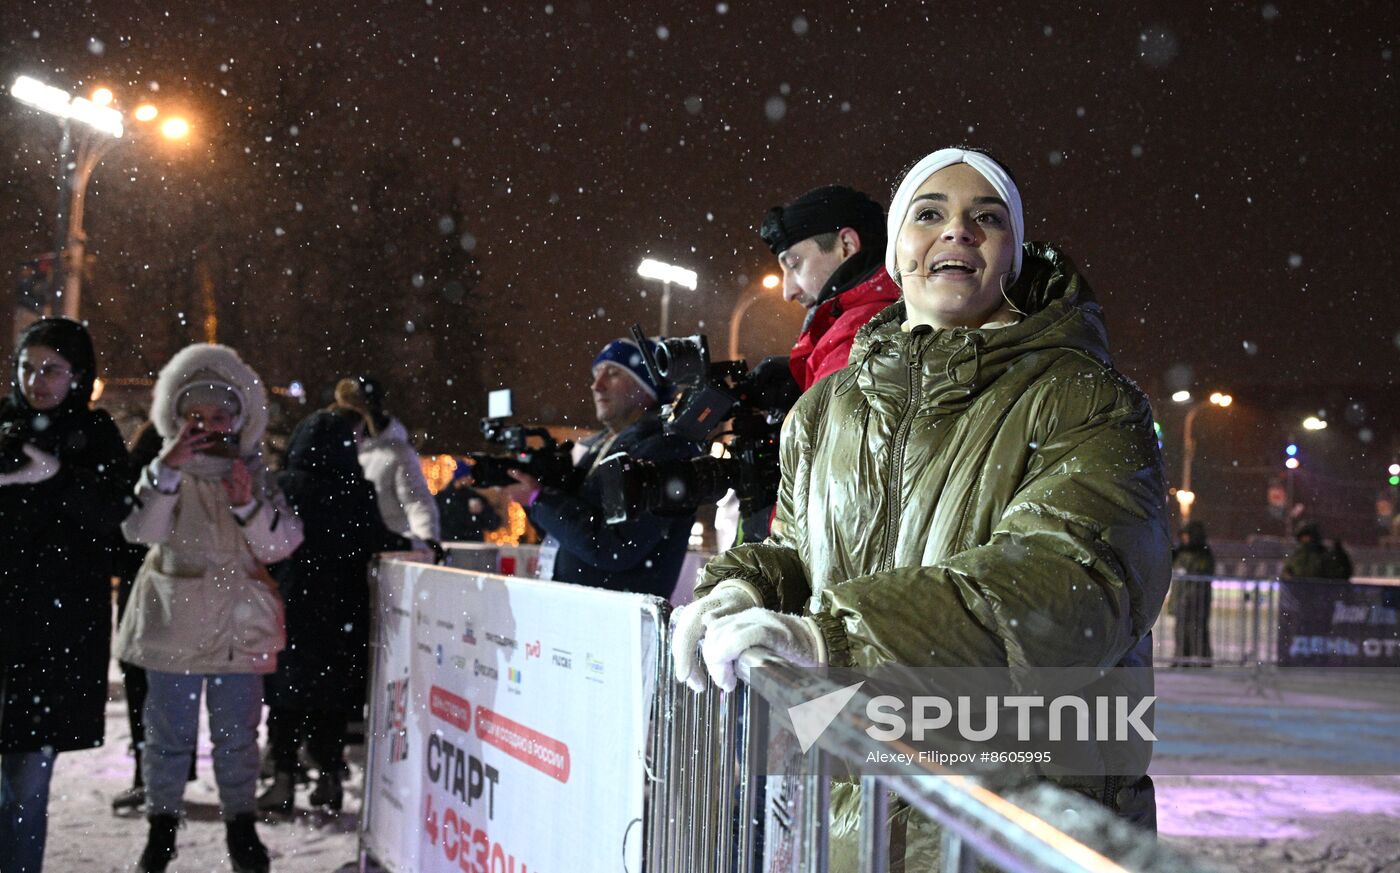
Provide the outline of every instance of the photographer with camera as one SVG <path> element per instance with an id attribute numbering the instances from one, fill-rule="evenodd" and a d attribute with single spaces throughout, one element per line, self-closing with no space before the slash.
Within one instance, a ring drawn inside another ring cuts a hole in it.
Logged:
<path id="1" fill-rule="evenodd" d="M 596 414 L 603 430 L 582 444 L 587 450 L 574 465 L 577 484 L 570 488 L 543 487 L 538 478 L 517 468 L 509 471 L 516 484 L 504 488 L 509 497 L 526 507 L 530 520 L 547 535 L 540 553 L 540 578 L 670 598 L 684 560 L 693 514 L 667 518 L 646 511 L 617 525 L 606 522 L 601 481 L 594 473 L 601 460 L 623 451 L 635 458 L 652 461 L 676 461 L 699 455 L 701 447 L 680 437 L 664 433 L 658 416 L 659 392 L 645 366 L 641 349 L 633 340 L 619 339 L 606 345 L 593 362 L 591 388 Z"/>
<path id="2" fill-rule="evenodd" d="M 880 311 L 898 300 L 901 291 L 883 267 L 886 240 L 885 217 L 882 208 L 865 194 L 844 186 L 832 185 L 816 188 L 786 205 L 769 209 L 759 232 L 779 262 L 783 277 L 783 298 L 800 302 L 808 311 L 801 333 L 789 356 L 789 366 L 801 390 L 805 392 L 819 380 L 846 367 L 856 332 Z"/>

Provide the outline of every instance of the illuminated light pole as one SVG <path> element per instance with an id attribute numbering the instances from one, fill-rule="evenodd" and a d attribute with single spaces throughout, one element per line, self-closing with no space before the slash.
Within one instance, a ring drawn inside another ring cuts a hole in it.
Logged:
<path id="1" fill-rule="evenodd" d="M 1192 466 L 1196 447 L 1196 442 L 1193 432 L 1195 417 L 1202 409 L 1212 405 L 1222 408 L 1229 407 L 1233 401 L 1231 395 L 1215 392 L 1206 400 L 1193 405 L 1186 415 L 1184 426 L 1184 447 L 1181 485 L 1176 493 L 1181 515 L 1182 526 L 1189 522 L 1196 495 L 1191 489 Z"/>
<path id="2" fill-rule="evenodd" d="M 739 349 L 739 335 L 741 320 L 752 305 L 764 298 L 760 292 L 742 297 L 736 304 L 731 313 L 729 324 L 729 346 L 728 351 L 730 360 L 737 360 L 741 357 Z M 777 275 L 771 273 L 764 276 L 760 284 L 762 289 L 769 290 L 779 287 L 781 280 Z"/>
<path id="3" fill-rule="evenodd" d="M 19 76 L 10 87 L 11 95 L 20 102 L 60 119 L 62 126 L 60 149 L 63 189 L 58 212 L 57 244 L 62 254 L 55 262 L 55 274 L 51 287 L 60 289 L 57 294 L 63 316 L 79 321 L 81 286 L 86 237 L 83 228 L 86 190 L 93 171 L 105 156 L 120 143 L 125 133 L 123 113 L 112 106 L 115 96 L 109 88 L 95 88 L 91 99 L 73 95 L 27 76 Z M 162 133 L 169 139 L 182 139 L 189 135 L 189 123 L 183 119 L 171 118 L 163 124 Z M 147 121 L 156 118 L 157 108 L 148 104 L 138 108 L 137 119 Z"/>
<path id="4" fill-rule="evenodd" d="M 668 334 L 669 322 L 670 293 L 672 284 L 677 284 L 692 291 L 696 289 L 698 276 L 694 271 L 648 258 L 643 260 L 636 269 L 640 276 L 663 282 L 663 291 L 661 305 L 660 337 Z"/>

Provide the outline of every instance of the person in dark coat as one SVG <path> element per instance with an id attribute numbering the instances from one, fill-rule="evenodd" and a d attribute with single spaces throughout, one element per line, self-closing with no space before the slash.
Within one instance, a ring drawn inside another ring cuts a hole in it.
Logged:
<path id="1" fill-rule="evenodd" d="M 290 442 L 286 468 L 279 478 L 280 488 L 302 520 L 305 539 L 294 555 L 270 568 L 285 602 L 287 647 L 279 656 L 277 670 L 266 682 L 266 698 L 269 706 L 268 733 L 275 770 L 274 783 L 259 799 L 260 809 L 289 812 L 294 806 L 298 747 L 304 742 L 320 773 L 309 802 L 339 810 L 342 801 L 341 776 L 348 713 L 364 701 L 369 645 L 369 592 L 366 572 L 374 553 L 409 548 L 409 540 L 388 530 L 380 516 L 374 488 L 365 477 L 357 456 L 353 410 L 315 412 L 296 427 Z"/>
<path id="2" fill-rule="evenodd" d="M 1173 557 L 1173 582 L 1171 588 L 1172 613 L 1175 619 L 1175 653 L 1177 666 L 1190 666 L 1207 663 L 1212 656 L 1209 627 L 1213 583 L 1209 578 L 1215 571 L 1215 559 L 1207 542 L 1205 525 L 1198 521 L 1191 521 L 1182 530 L 1183 543 L 1175 550 Z"/>
<path id="3" fill-rule="evenodd" d="M 1324 544 L 1320 526 L 1314 522 L 1305 522 L 1298 527 L 1295 534 L 1298 545 L 1285 561 L 1282 572 L 1283 579 L 1329 579 L 1341 581 L 1349 580 L 1352 571 L 1350 559 L 1344 551 L 1329 550 Z"/>
<path id="4" fill-rule="evenodd" d="M 471 464 L 459 462 L 454 470 L 452 480 L 435 497 L 439 510 L 441 538 L 445 541 L 468 542 L 482 542 L 486 533 L 500 527 L 504 522 L 487 499 L 470 486 Z"/>
<path id="5" fill-rule="evenodd" d="M 40 871 L 46 837 L 48 791 L 56 754 L 103 744 L 111 615 L 111 545 L 130 506 L 131 477 L 125 447 L 116 425 L 105 412 L 89 408 L 97 364 L 90 336 L 78 322 L 57 318 L 37 321 L 22 334 L 15 354 L 11 394 L 0 402 L 0 615 L 0 853 L 0 870 Z"/>

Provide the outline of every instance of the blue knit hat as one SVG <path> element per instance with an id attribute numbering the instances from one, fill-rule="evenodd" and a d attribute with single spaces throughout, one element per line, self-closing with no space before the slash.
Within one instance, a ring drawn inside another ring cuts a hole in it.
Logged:
<path id="1" fill-rule="evenodd" d="M 641 350 L 632 339 L 618 339 L 607 344 L 593 361 L 593 371 L 602 363 L 613 363 L 625 370 L 655 399 L 659 396 L 658 390 L 646 368 Z M 650 344 L 650 351 L 655 355 L 657 344 L 648 340 Z"/>

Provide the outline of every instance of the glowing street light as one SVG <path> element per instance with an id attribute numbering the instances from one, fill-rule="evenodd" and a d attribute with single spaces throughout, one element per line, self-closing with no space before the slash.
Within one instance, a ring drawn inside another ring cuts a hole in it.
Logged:
<path id="1" fill-rule="evenodd" d="M 637 269 L 638 274 L 645 278 L 661 281 L 664 285 L 661 304 L 661 324 L 660 335 L 664 337 L 668 333 L 670 298 L 670 287 L 674 283 L 693 291 L 697 286 L 698 275 L 692 270 L 647 258 L 640 263 Z"/>
<path id="2" fill-rule="evenodd" d="M 156 106 L 147 103 L 139 106 L 133 111 L 133 116 L 137 121 L 146 122 L 153 121 L 158 115 L 158 110 Z"/>
<path id="3" fill-rule="evenodd" d="M 729 360 L 736 360 L 740 359 L 739 344 L 739 332 L 741 320 L 752 305 L 762 299 L 762 294 L 752 294 L 740 298 L 732 311 L 729 322 Z M 771 273 L 764 276 L 760 284 L 763 289 L 771 290 L 777 288 L 781 283 L 780 277 Z"/>
<path id="4" fill-rule="evenodd" d="M 1192 507 L 1195 501 L 1195 495 L 1191 488 L 1192 465 L 1196 448 L 1196 441 L 1193 434 L 1193 428 L 1195 417 L 1202 409 L 1212 405 L 1221 408 L 1228 408 L 1233 402 L 1233 396 L 1220 392 L 1212 392 L 1206 401 L 1199 402 L 1192 406 L 1186 416 L 1184 426 L 1184 447 L 1181 485 L 1177 492 L 1177 498 L 1180 505 L 1182 525 L 1189 523 Z"/>
<path id="5" fill-rule="evenodd" d="M 1303 428 L 1310 431 L 1318 431 L 1326 429 L 1328 425 L 1326 421 L 1315 416 L 1308 416 L 1302 423 Z"/>
<path id="6" fill-rule="evenodd" d="M 178 140 L 186 138 L 189 134 L 190 130 L 190 125 L 185 119 L 178 117 L 172 117 L 164 121 L 160 126 L 161 133 L 165 138 L 173 140 Z"/>
<path id="7" fill-rule="evenodd" d="M 100 162 L 123 137 L 125 132 L 123 113 L 112 105 L 117 100 L 112 90 L 103 86 L 94 89 L 90 99 L 74 95 L 28 76 L 18 76 L 12 84 L 9 92 L 18 101 L 58 118 L 62 123 L 62 138 L 59 150 L 65 191 L 57 213 L 58 245 L 62 252 L 51 287 L 59 289 L 55 295 L 61 302 L 63 315 L 75 320 L 79 319 L 79 304 L 86 237 L 83 228 L 85 193 L 92 173 Z M 185 119 L 173 118 L 163 123 L 162 132 L 167 138 L 182 139 L 188 136 L 191 127 Z M 133 114 L 138 121 L 151 121 L 158 115 L 155 105 L 143 104 Z"/>
<path id="8" fill-rule="evenodd" d="M 1192 398 L 1190 391 L 1184 390 L 1180 390 L 1173 393 L 1171 397 L 1172 401 L 1178 403 L 1182 403 L 1189 402 Z"/>
<path id="9" fill-rule="evenodd" d="M 19 101 L 63 120 L 75 120 L 94 130 L 114 138 L 120 138 L 123 134 L 122 114 L 109 106 L 81 97 L 76 97 L 61 89 L 47 85 L 28 76 L 18 76 L 11 87 L 11 95 Z"/>

